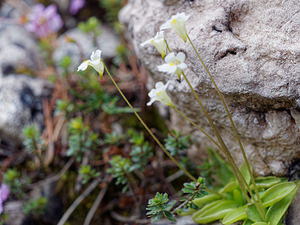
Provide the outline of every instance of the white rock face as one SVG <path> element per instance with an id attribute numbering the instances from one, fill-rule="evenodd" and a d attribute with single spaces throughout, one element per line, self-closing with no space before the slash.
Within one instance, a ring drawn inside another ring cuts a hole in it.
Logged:
<path id="1" fill-rule="evenodd" d="M 130 0 L 120 13 L 120 21 L 126 26 L 128 37 L 134 46 L 137 55 L 149 71 L 154 80 L 171 81 L 169 92 L 176 105 L 203 128 L 212 134 L 201 110 L 184 81 L 180 83 L 176 81 L 176 76 L 159 73 L 156 66 L 164 63 L 155 48 L 150 46 L 145 48 L 140 47 L 141 43 L 155 35 L 161 25 L 173 15 L 179 12 L 184 12 L 191 16 L 186 25 L 188 33 L 206 64 L 212 73 L 227 102 L 247 153 L 257 173 L 263 175 L 271 174 L 282 175 L 286 173 L 286 169 L 292 160 L 300 156 L 300 11 L 300 0 L 279 1 L 267 0 L 196 0 L 192 2 L 179 0 L 170 1 L 162 0 Z M 165 36 L 172 51 L 183 51 L 187 56 L 186 62 L 189 68 L 186 73 L 216 124 L 229 148 L 240 165 L 243 161 L 239 148 L 224 110 L 213 85 L 189 43 L 185 43 L 172 31 L 167 31 Z M 194 136 L 200 147 L 194 157 L 200 156 L 205 148 L 214 146 L 200 133 L 191 128 L 172 111 L 172 123 L 174 127 L 183 131 L 193 131 Z"/>

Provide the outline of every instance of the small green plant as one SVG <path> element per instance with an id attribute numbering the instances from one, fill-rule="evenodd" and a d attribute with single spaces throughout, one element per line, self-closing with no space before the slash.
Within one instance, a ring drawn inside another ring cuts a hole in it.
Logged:
<path id="1" fill-rule="evenodd" d="M 145 141 L 145 139 L 143 133 L 141 133 L 133 132 L 130 141 L 133 145 L 132 148 L 130 155 L 132 160 L 134 164 L 133 167 L 136 169 L 140 169 L 144 170 L 149 158 L 153 156 L 153 151 L 148 141 Z"/>
<path id="2" fill-rule="evenodd" d="M 24 203 L 24 208 L 23 210 L 25 215 L 31 215 L 29 214 L 36 216 L 36 215 L 40 215 L 44 214 L 46 208 L 47 202 L 47 198 L 43 197 L 42 197 L 35 199 L 31 199 L 27 202 Z"/>
<path id="3" fill-rule="evenodd" d="M 69 147 L 67 151 L 67 156 L 71 156 L 75 158 L 77 161 L 81 161 L 83 154 L 87 151 L 92 150 L 98 146 L 99 145 L 98 138 L 98 134 L 97 134 L 93 132 L 89 132 L 89 127 L 83 124 L 82 118 L 78 117 L 71 120 L 68 125 L 68 129 L 69 137 L 68 141 Z"/>
<path id="4" fill-rule="evenodd" d="M 190 145 L 190 137 L 187 135 L 182 136 L 180 132 L 175 132 L 177 131 L 173 130 L 171 132 L 165 140 L 165 146 L 166 148 L 170 153 L 173 156 L 180 154 L 180 152 L 182 152 L 189 149 Z"/>
<path id="5" fill-rule="evenodd" d="M 169 203 L 168 195 L 167 193 L 156 193 L 155 197 L 151 199 L 149 199 L 147 207 L 147 211 L 148 211 L 146 215 L 150 217 L 151 217 L 153 223 L 159 220 L 164 217 L 172 221 L 176 221 L 176 220 L 172 212 L 171 211 L 174 206 L 176 202 L 175 200 L 170 202 Z"/>
<path id="6" fill-rule="evenodd" d="M 118 66 L 123 62 L 125 62 L 125 64 L 129 64 L 129 56 L 130 54 L 128 49 L 124 44 L 123 46 L 122 44 L 118 46 L 116 50 L 116 55 L 113 59 L 113 63 Z"/>
<path id="7" fill-rule="evenodd" d="M 99 176 L 100 174 L 98 171 L 97 173 L 95 169 L 92 169 L 90 165 L 82 165 L 79 170 L 79 174 L 83 175 L 82 176 L 82 183 L 85 184 L 89 182 L 90 180 L 95 178 Z"/>
<path id="8" fill-rule="evenodd" d="M 38 131 L 34 125 L 30 126 L 28 126 L 23 129 L 23 134 L 25 138 L 24 142 L 25 148 L 28 152 L 32 153 L 38 158 L 40 165 L 41 166 L 43 170 L 45 170 L 44 161 L 42 156 L 42 152 L 44 151 L 46 146 L 43 144 L 43 140 L 41 138 L 40 132 Z"/>
<path id="9" fill-rule="evenodd" d="M 69 113 L 73 112 L 74 108 L 74 104 L 71 103 L 71 102 L 59 99 L 56 101 L 56 105 L 55 114 L 59 114 L 64 113 L 66 117 Z"/>
<path id="10" fill-rule="evenodd" d="M 108 22 L 114 22 L 118 20 L 118 13 L 122 7 L 122 4 L 123 0 L 99 0 L 100 5 L 106 10 L 106 17 L 105 17 Z"/>
<path id="11" fill-rule="evenodd" d="M 132 167 L 132 163 L 129 158 L 125 158 L 119 155 L 115 155 L 117 156 L 113 156 L 113 157 L 110 161 L 111 168 L 108 169 L 108 173 L 110 173 L 116 180 L 116 185 L 123 185 L 122 192 L 126 192 L 128 189 L 128 182 L 131 182 L 132 177 L 131 172 L 135 169 Z"/>
<path id="12" fill-rule="evenodd" d="M 60 62 L 59 61 L 59 65 L 63 70 L 63 76 L 66 77 L 68 76 L 69 72 L 69 67 L 71 66 L 72 62 L 72 60 L 70 56 L 64 56 Z"/>
<path id="13" fill-rule="evenodd" d="M 86 22 L 82 22 L 78 24 L 78 26 L 79 30 L 85 33 L 91 33 L 97 37 L 98 36 L 101 34 L 100 25 L 100 24 L 99 20 L 95 17 L 90 17 Z"/>
<path id="14" fill-rule="evenodd" d="M 3 178 L 5 185 L 6 183 L 9 187 L 11 192 L 12 193 L 18 196 L 22 196 L 23 194 L 22 187 L 23 185 L 21 181 L 21 176 L 19 172 L 15 169 L 8 169 L 5 173 Z"/>
<path id="15" fill-rule="evenodd" d="M 120 146 L 123 136 L 118 133 L 114 131 L 115 132 L 110 133 L 112 134 L 106 133 L 105 135 L 104 142 L 109 145 L 111 145 Z"/>

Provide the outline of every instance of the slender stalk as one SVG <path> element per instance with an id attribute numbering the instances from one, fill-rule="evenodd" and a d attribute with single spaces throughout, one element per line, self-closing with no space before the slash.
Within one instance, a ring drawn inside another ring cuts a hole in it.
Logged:
<path id="1" fill-rule="evenodd" d="M 170 54 L 171 52 L 171 51 L 168 44 L 166 40 L 165 41 L 166 45 L 169 52 Z"/>
<path id="2" fill-rule="evenodd" d="M 103 61 L 104 67 L 110 78 L 113 83 L 120 94 L 131 109 L 135 115 L 147 131 L 150 135 L 155 141 L 167 156 L 183 171 L 191 180 L 196 181 L 196 178 L 189 173 L 186 169 L 182 167 L 178 161 L 168 152 L 162 144 L 153 133 L 136 111 L 130 103 L 126 97 L 120 89 L 105 65 Z"/>
<path id="3" fill-rule="evenodd" d="M 217 147 L 217 148 L 221 150 L 221 148 L 219 144 L 208 134 L 196 124 L 189 118 L 186 116 L 174 106 L 171 107 L 182 117 L 190 123 L 195 127 L 201 132 L 209 138 Z"/>
<path id="4" fill-rule="evenodd" d="M 200 55 L 195 47 L 192 42 L 188 34 L 187 33 L 187 37 L 194 50 L 203 66 L 210 78 L 213 83 L 218 94 L 221 100 L 229 119 L 235 134 L 241 149 L 242 153 L 244 159 L 251 178 L 251 181 L 254 186 L 255 192 L 260 205 L 263 209 L 262 205 L 261 198 L 260 198 L 258 190 L 251 167 L 246 155 L 244 148 L 233 120 L 223 96 L 218 87 L 212 75 L 209 70 L 200 56 Z"/>

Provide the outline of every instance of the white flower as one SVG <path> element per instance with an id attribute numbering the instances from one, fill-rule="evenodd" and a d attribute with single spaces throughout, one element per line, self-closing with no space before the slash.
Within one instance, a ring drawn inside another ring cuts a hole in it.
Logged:
<path id="1" fill-rule="evenodd" d="M 179 13 L 177 14 L 172 16 L 168 21 L 161 25 L 160 29 L 162 30 L 169 29 L 173 29 L 186 43 L 187 38 L 187 34 L 185 24 L 185 22 L 189 19 L 190 15 L 186 15 L 185 13 Z"/>
<path id="2" fill-rule="evenodd" d="M 161 55 L 164 60 L 167 50 L 167 45 L 165 41 L 164 35 L 164 31 L 160 31 L 159 33 L 158 31 L 155 37 L 148 40 L 142 43 L 141 46 L 143 47 L 148 44 L 152 44 L 158 51 Z"/>
<path id="3" fill-rule="evenodd" d="M 102 78 L 104 70 L 104 65 L 101 59 L 101 50 L 98 49 L 98 50 L 92 52 L 90 59 L 91 60 L 86 60 L 80 64 L 77 71 L 82 71 L 86 70 L 88 66 L 92 66 L 99 74 L 101 78 Z"/>
<path id="4" fill-rule="evenodd" d="M 166 91 L 166 89 L 168 85 L 168 83 L 165 84 L 165 85 L 161 82 L 157 82 L 154 89 L 151 90 L 148 95 L 150 97 L 150 101 L 147 104 L 148 106 L 152 104 L 155 101 L 159 101 L 164 104 L 168 106 L 174 107 L 172 106 L 174 106 L 171 100 Z"/>
<path id="5" fill-rule="evenodd" d="M 187 65 L 184 63 L 185 59 L 185 55 L 183 52 L 179 52 L 176 56 L 175 53 L 170 53 L 166 56 L 165 61 L 166 63 L 157 67 L 160 72 L 166 72 L 170 74 L 177 74 L 180 81 L 181 79 L 181 75 L 183 71 L 183 70 L 187 68 Z"/>

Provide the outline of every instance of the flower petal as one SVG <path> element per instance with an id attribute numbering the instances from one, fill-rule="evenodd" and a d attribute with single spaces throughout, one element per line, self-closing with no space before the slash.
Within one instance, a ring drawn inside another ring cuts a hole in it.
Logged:
<path id="1" fill-rule="evenodd" d="M 77 71 L 85 71 L 87 68 L 90 62 L 90 60 L 85 60 L 87 61 L 82 62 L 78 67 Z"/>

